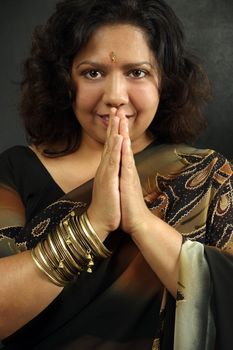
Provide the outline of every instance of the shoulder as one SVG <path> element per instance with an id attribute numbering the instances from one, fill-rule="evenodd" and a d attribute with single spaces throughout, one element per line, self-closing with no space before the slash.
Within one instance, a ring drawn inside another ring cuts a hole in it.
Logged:
<path id="1" fill-rule="evenodd" d="M 8 166 L 12 167 L 13 168 L 18 167 L 22 168 L 25 164 L 27 165 L 31 162 L 35 160 L 35 154 L 29 146 L 17 145 L 7 149 L 0 154 L 0 162 L 1 166 L 8 164 Z"/>
<path id="2" fill-rule="evenodd" d="M 11 147 L 7 149 L 0 153 L 0 158 L 3 159 L 14 159 L 14 157 L 20 156 L 25 154 L 29 154 L 27 153 L 31 151 L 30 150 L 28 146 L 18 145 Z"/>
<path id="3" fill-rule="evenodd" d="M 190 183 L 195 186 L 199 186 L 202 182 L 208 191 L 211 204 L 214 203 L 213 200 L 217 201 L 218 205 L 222 206 L 222 204 L 230 203 L 232 200 L 233 190 L 232 192 L 233 178 L 233 166 L 231 162 L 223 155 L 215 150 L 210 149 L 208 150 L 201 150 L 202 154 L 202 158 L 195 164 L 196 170 L 192 177 Z"/>
<path id="4" fill-rule="evenodd" d="M 15 188 L 16 186 L 16 180 L 19 173 L 24 172 L 26 168 L 30 166 L 30 161 L 32 161 L 33 157 L 32 151 L 26 146 L 17 145 L 3 151 L 0 155 L 0 184 L 5 185 Z"/>
<path id="5" fill-rule="evenodd" d="M 185 190 L 210 189 L 213 195 L 215 193 L 224 185 L 230 186 L 233 180 L 233 167 L 230 161 L 229 161 L 220 153 L 212 149 L 204 149 L 188 146 L 184 144 L 163 144 L 158 150 L 154 160 L 154 164 L 159 164 L 157 168 L 157 181 L 166 181 L 174 183 Z"/>
<path id="6" fill-rule="evenodd" d="M 186 163 L 189 164 L 194 163 L 192 164 L 197 163 L 204 160 L 202 159 L 204 159 L 216 157 L 224 158 L 224 156 L 220 154 L 216 151 L 212 149 L 205 149 L 191 146 L 184 144 L 164 144 L 162 148 L 162 152 L 173 159 L 182 160 L 184 161 L 186 158 Z"/>
<path id="7" fill-rule="evenodd" d="M 192 169 L 198 171 L 198 169 L 205 169 L 207 172 L 207 167 L 209 173 L 217 171 L 220 171 L 227 174 L 231 176 L 233 172 L 231 163 L 226 157 L 215 150 L 211 149 L 204 149 L 190 146 L 183 144 L 168 144 L 161 148 L 161 158 L 163 162 L 168 164 L 172 162 L 174 166 L 179 164 L 179 168 L 183 171 Z"/>
<path id="8" fill-rule="evenodd" d="M 233 173 L 233 167 L 231 162 L 223 155 L 217 151 L 212 149 L 207 149 L 195 148 L 183 145 L 179 145 L 175 150 L 177 158 L 186 163 L 188 168 L 192 167 L 196 167 L 196 168 L 204 171 L 208 175 L 212 175 L 216 181 L 220 182 L 224 182 L 227 178 L 232 177 Z"/>

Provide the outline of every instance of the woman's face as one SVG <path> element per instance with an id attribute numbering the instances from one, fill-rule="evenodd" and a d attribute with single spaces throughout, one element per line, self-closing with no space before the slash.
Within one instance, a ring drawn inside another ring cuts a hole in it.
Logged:
<path id="1" fill-rule="evenodd" d="M 159 80 L 158 72 L 154 56 L 148 45 L 144 34 L 140 28 L 125 24 L 123 25 L 112 25 L 102 27 L 92 36 L 87 44 L 79 53 L 75 58 L 72 65 L 72 78 L 74 82 L 76 90 L 76 95 L 73 104 L 74 112 L 82 128 L 82 142 L 87 142 L 97 144 L 102 146 L 105 141 L 110 109 L 114 107 L 124 112 L 129 122 L 129 131 L 133 150 L 137 151 L 144 148 L 151 139 L 147 130 L 156 113 L 159 101 L 159 94 L 158 90 Z"/>

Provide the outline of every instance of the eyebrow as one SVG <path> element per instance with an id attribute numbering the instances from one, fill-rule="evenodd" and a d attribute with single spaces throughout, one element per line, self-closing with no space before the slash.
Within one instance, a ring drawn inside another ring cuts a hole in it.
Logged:
<path id="1" fill-rule="evenodd" d="M 151 68 L 155 68 L 150 62 L 146 61 L 139 61 L 141 62 L 136 62 L 124 64 L 123 65 L 124 68 L 127 69 L 134 67 L 142 66 L 143 65 L 147 65 L 151 67 Z M 82 65 L 88 64 L 94 67 L 101 68 L 111 65 L 109 64 L 103 64 L 88 60 L 80 62 L 77 66 L 76 64 L 76 69 L 80 67 Z"/>

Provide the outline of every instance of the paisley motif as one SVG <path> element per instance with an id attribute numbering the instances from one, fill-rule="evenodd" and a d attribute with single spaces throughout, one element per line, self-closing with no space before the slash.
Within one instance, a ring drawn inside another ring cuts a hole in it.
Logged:
<path id="1" fill-rule="evenodd" d="M 220 216 L 225 215 L 228 210 L 229 210 L 231 202 L 230 201 L 229 195 L 228 194 L 224 194 L 222 195 L 221 195 L 219 199 L 217 204 L 216 215 Z"/>
<path id="2" fill-rule="evenodd" d="M 48 217 L 47 219 L 41 222 L 36 226 L 32 229 L 31 233 L 33 237 L 37 237 L 43 235 L 43 234 L 46 230 L 50 222 L 50 220 Z"/>
<path id="3" fill-rule="evenodd" d="M 209 177 L 212 170 L 217 161 L 217 160 L 215 157 L 208 166 L 200 171 L 194 174 L 186 183 L 185 187 L 188 189 L 195 189 L 203 185 Z"/>
<path id="4" fill-rule="evenodd" d="M 229 163 L 225 161 L 225 163 L 217 170 L 219 171 L 214 174 L 213 178 L 216 181 L 221 185 L 223 185 L 226 180 L 230 175 L 231 177 L 232 171 L 231 167 Z"/>

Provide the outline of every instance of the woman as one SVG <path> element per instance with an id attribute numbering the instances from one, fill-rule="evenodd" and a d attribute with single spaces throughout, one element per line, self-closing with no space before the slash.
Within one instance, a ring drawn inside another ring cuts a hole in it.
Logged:
<path id="1" fill-rule="evenodd" d="M 0 296 L 0 335 L 5 349 L 180 349 L 229 349 L 230 333 L 227 328 L 232 320 L 232 311 L 230 307 L 232 286 L 229 275 L 232 271 L 232 167 L 224 157 L 211 150 L 198 150 L 186 145 L 202 128 L 201 106 L 208 96 L 208 83 L 202 69 L 185 50 L 179 22 L 171 9 L 161 0 L 94 1 L 67 0 L 58 3 L 56 10 L 45 26 L 39 28 L 34 32 L 31 54 L 26 62 L 22 90 L 21 110 L 29 140 L 29 147 L 15 147 L 3 153 L 0 160 L 1 251 L 0 268 L 1 277 Z"/>

